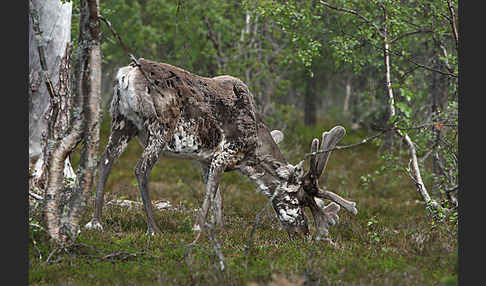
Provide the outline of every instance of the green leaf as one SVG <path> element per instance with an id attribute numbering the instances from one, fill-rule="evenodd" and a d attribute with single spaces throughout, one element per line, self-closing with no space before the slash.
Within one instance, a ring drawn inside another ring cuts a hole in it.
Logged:
<path id="1" fill-rule="evenodd" d="M 410 118 L 412 114 L 412 110 L 410 106 L 403 102 L 399 102 L 395 104 L 395 107 L 399 110 L 408 118 Z"/>

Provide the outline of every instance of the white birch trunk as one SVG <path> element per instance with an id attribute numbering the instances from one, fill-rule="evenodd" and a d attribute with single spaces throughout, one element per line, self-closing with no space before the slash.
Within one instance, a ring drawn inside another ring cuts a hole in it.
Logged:
<path id="1" fill-rule="evenodd" d="M 397 129 L 396 132 L 404 139 L 408 146 L 409 151 L 411 158 L 411 163 L 408 169 L 409 173 L 417 188 L 417 190 L 428 207 L 429 206 L 435 210 L 439 208 L 439 204 L 434 200 L 430 196 L 421 177 L 421 173 L 414 144 L 411 138 L 405 133 Z M 386 84 L 386 88 L 389 101 L 388 102 L 388 106 L 390 114 L 391 119 L 396 113 L 394 95 L 391 82 L 391 71 L 390 56 L 389 52 L 390 46 L 388 40 L 388 34 L 386 24 L 384 27 L 384 58 L 385 62 Z M 387 18 L 385 13 L 385 24 Z"/>
<path id="2" fill-rule="evenodd" d="M 33 0 L 29 4 L 33 31 L 41 65 L 42 83 L 49 87 L 48 94 L 49 105 L 45 117 L 47 118 L 46 133 L 48 148 L 40 146 L 46 165 L 42 166 L 42 170 L 49 170 L 45 175 L 45 216 L 48 234 L 56 241 L 62 243 L 76 238 L 79 230 L 79 221 L 84 210 L 91 189 L 97 163 L 97 153 L 99 138 L 100 100 L 101 82 L 101 48 L 99 18 L 99 0 L 81 0 L 80 27 L 80 37 L 78 45 L 79 66 L 77 78 L 78 84 L 74 98 L 70 88 L 71 70 L 69 57 L 59 58 L 60 67 L 58 73 L 53 73 L 46 65 L 46 54 L 54 53 L 54 58 L 58 53 L 54 51 L 46 52 L 46 41 L 44 37 L 45 32 L 40 29 L 40 22 L 45 19 L 40 17 L 39 8 L 44 6 L 37 7 Z M 66 169 L 72 169 L 66 162 L 68 156 L 82 139 L 84 143 L 80 161 L 72 187 L 68 194 L 65 178 Z M 51 76 L 59 78 L 59 88 L 54 85 Z M 64 49 L 70 55 L 71 45 L 66 45 Z M 71 26 L 70 20 L 63 24 L 70 30 Z M 74 109 L 72 118 L 69 110 Z M 73 105 L 71 99 L 75 99 Z"/>
<path id="3" fill-rule="evenodd" d="M 43 164 L 43 134 L 47 129 L 47 122 L 45 115 L 50 103 L 49 94 L 42 78 L 42 71 L 39 58 L 38 47 L 33 30 L 31 21 L 29 17 L 29 129 L 29 167 L 33 169 L 33 178 L 40 178 Z M 45 52 L 47 68 L 54 88 L 58 89 L 61 59 L 65 56 L 66 46 L 71 40 L 71 26 L 72 2 L 65 2 L 64 4 L 59 0 L 33 0 L 32 2 L 38 13 L 40 21 L 39 25 L 45 46 Z M 69 158 L 67 158 L 64 165 L 64 176 L 74 182 L 75 176 Z"/>
<path id="4" fill-rule="evenodd" d="M 349 102 L 351 95 L 351 82 L 350 77 L 347 77 L 346 79 L 345 90 L 345 94 L 343 106 L 343 112 L 344 114 L 348 114 L 349 112 Z"/>

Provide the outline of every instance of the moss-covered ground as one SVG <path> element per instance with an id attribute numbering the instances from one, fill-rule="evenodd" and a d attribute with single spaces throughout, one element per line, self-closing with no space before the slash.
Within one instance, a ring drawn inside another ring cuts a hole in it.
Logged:
<path id="1" fill-rule="evenodd" d="M 151 237 L 145 234 L 146 226 L 142 210 L 105 206 L 103 220 L 104 232 L 83 231 L 75 243 L 61 249 L 49 240 L 45 231 L 37 227 L 29 227 L 29 280 L 32 285 L 301 285 L 456 285 L 458 265 L 457 242 L 457 226 L 448 218 L 440 222 L 434 222 L 429 215 L 411 181 L 403 170 L 380 159 L 384 151 L 373 144 L 365 144 L 354 148 L 336 151 L 332 154 L 321 182 L 329 189 L 357 203 L 359 213 L 355 217 L 341 209 L 339 224 L 330 229 L 329 237 L 335 243 L 289 240 L 270 208 L 265 211 L 255 232 L 250 249 L 245 256 L 245 250 L 256 215 L 266 205 L 266 200 L 247 179 L 236 173 L 224 173 L 221 185 L 224 201 L 224 225 L 217 236 L 221 245 L 227 268 L 222 273 L 212 245 L 206 234 L 189 252 L 187 245 L 196 237 L 191 228 L 196 214 L 193 210 L 201 205 L 204 189 L 198 162 L 162 158 L 151 172 L 151 200 L 170 201 L 174 209 L 156 211 L 156 219 L 164 234 Z M 106 201 L 117 199 L 141 200 L 133 170 L 142 150 L 137 141 L 133 140 L 125 152 L 115 164 L 107 184 Z M 282 150 L 294 164 L 309 150 L 312 137 L 320 137 L 320 133 L 331 128 L 336 123 L 323 121 L 316 127 L 296 127 L 285 132 L 286 137 L 282 143 Z M 370 134 L 349 131 L 339 145 L 354 144 Z M 105 146 L 109 134 L 110 116 L 104 116 L 101 134 L 100 153 Z M 83 225 L 89 221 L 93 207 L 91 200 L 83 220 Z M 408 160 L 404 149 L 403 160 Z M 312 232 L 313 222 L 309 211 Z"/>

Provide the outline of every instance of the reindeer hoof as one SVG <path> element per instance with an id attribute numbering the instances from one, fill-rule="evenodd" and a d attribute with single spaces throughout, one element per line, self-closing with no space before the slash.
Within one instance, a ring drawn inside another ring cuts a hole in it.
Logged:
<path id="1" fill-rule="evenodd" d="M 88 230 L 92 230 L 103 231 L 103 227 L 99 221 L 98 220 L 98 219 L 93 218 L 90 222 L 86 224 L 84 228 Z"/>
<path id="2" fill-rule="evenodd" d="M 152 236 L 155 236 L 156 233 L 152 228 L 148 228 L 146 232 L 146 235 L 150 236 L 154 237 Z"/>
<path id="3" fill-rule="evenodd" d="M 322 240 L 328 242 L 330 246 L 337 248 L 340 246 L 335 242 L 331 240 L 332 239 L 325 237 L 327 238 L 325 238 Z"/>
<path id="4" fill-rule="evenodd" d="M 201 230 L 200 226 L 198 225 L 200 224 L 194 224 L 192 228 L 193 231 L 196 232 L 200 232 Z"/>

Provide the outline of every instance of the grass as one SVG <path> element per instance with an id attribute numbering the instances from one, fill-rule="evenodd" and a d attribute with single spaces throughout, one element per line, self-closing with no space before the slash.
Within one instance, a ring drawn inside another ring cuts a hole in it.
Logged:
<path id="1" fill-rule="evenodd" d="M 221 184 L 224 200 L 224 225 L 218 236 L 227 267 L 225 272 L 218 271 L 218 261 L 208 237 L 204 235 L 190 253 L 187 246 L 195 237 L 191 229 L 195 216 L 194 209 L 201 205 L 204 190 L 199 165 L 195 162 L 162 158 L 151 173 L 151 200 L 169 200 L 176 209 L 156 211 L 156 219 L 164 234 L 151 237 L 145 235 L 146 225 L 142 210 L 105 206 L 103 221 L 105 232 L 83 231 L 75 243 L 59 251 L 43 230 L 31 227 L 29 231 L 29 280 L 31 285 L 275 285 L 354 285 L 457 285 L 457 226 L 446 220 L 440 224 L 432 221 L 408 177 L 399 169 L 393 168 L 379 159 L 379 149 L 371 143 L 350 149 L 335 151 L 332 155 L 321 183 L 344 197 L 357 202 L 359 213 L 355 217 L 341 210 L 339 223 L 330 229 L 329 237 L 335 242 L 335 247 L 326 241 L 316 243 L 298 240 L 290 241 L 270 209 L 266 210 L 254 235 L 250 250 L 245 257 L 245 249 L 256 214 L 265 206 L 266 200 L 247 179 L 235 173 L 225 173 Z M 115 164 L 107 184 L 106 201 L 116 198 L 140 201 L 133 169 L 142 151 L 137 141 L 133 139 L 127 150 Z M 296 163 L 310 148 L 311 139 L 336 124 L 323 121 L 318 128 L 299 127 L 295 130 L 287 130 L 282 149 L 291 162 Z M 341 142 L 342 146 L 357 142 L 368 135 L 361 132 L 349 132 Z M 102 127 L 100 149 L 104 149 L 109 131 L 109 117 L 105 115 Z M 89 222 L 93 207 L 91 201 L 81 224 Z M 313 234 L 313 222 L 308 211 Z M 385 170 L 377 172 L 383 165 Z"/>

